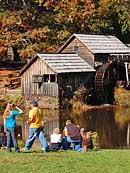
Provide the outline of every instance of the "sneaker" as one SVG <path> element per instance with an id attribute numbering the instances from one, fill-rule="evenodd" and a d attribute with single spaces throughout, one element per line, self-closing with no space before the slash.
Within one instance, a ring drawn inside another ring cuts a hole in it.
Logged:
<path id="1" fill-rule="evenodd" d="M 48 146 L 47 148 L 45 148 L 44 152 L 50 152 L 50 150 Z"/>
<path id="2" fill-rule="evenodd" d="M 22 151 L 25 152 L 30 152 L 30 150 L 26 148 L 22 148 Z"/>
<path id="3" fill-rule="evenodd" d="M 42 151 L 45 151 L 45 148 L 42 148 Z"/>
<path id="4" fill-rule="evenodd" d="M 8 152 L 12 152 L 12 149 L 7 149 Z"/>
<path id="5" fill-rule="evenodd" d="M 19 153 L 20 153 L 20 150 L 17 150 L 14 152 Z"/>

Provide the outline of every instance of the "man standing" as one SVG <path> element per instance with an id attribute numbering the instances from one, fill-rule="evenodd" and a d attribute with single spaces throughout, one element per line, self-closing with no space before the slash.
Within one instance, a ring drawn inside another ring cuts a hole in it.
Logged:
<path id="1" fill-rule="evenodd" d="M 27 122 L 29 124 L 30 124 L 29 136 L 26 142 L 25 146 L 24 150 L 25 148 L 25 151 L 29 151 L 33 144 L 36 138 L 37 137 L 38 137 L 40 142 L 42 146 L 42 150 L 43 148 L 45 152 L 49 151 L 49 147 L 45 136 L 43 131 L 43 127 L 42 123 L 43 121 L 43 117 L 41 111 L 38 107 L 38 105 L 37 101 L 33 100 L 30 102 L 30 106 L 31 110 L 29 112 L 29 116 Z"/>

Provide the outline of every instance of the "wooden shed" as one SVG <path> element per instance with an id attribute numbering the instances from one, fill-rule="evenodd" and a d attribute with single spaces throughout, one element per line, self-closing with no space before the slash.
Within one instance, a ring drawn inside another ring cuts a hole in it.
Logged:
<path id="1" fill-rule="evenodd" d="M 58 108 L 62 96 L 70 96 L 70 92 L 68 92 L 68 87 L 71 92 L 71 94 L 78 88 L 81 83 L 85 86 L 87 86 L 91 87 L 93 84 L 93 77 L 95 73 L 95 72 L 94 68 L 76 54 L 68 53 L 64 54 L 60 53 L 61 54 L 38 54 L 26 65 L 24 67 L 21 71 L 21 79 L 22 95 L 24 96 L 28 96 L 31 98 L 37 97 L 43 106 L 41 107 L 52 108 Z"/>
<path id="2" fill-rule="evenodd" d="M 108 57 L 112 54 L 126 54 L 130 53 L 130 49 L 117 38 L 115 36 L 105 35 L 95 35 L 77 34 L 73 34 L 65 43 L 59 50 L 58 53 L 76 53 L 82 58 L 86 61 L 92 66 L 95 67 L 99 66 L 108 61 Z"/>

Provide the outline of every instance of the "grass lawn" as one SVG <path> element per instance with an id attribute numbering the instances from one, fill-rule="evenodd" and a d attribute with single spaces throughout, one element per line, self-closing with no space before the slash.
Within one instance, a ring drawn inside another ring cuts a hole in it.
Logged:
<path id="1" fill-rule="evenodd" d="M 130 173 L 130 150 L 105 150 L 93 151 L 81 152 L 81 153 L 73 151 L 63 151 L 55 152 L 43 153 L 40 151 L 33 151 L 33 150 L 29 153 L 14 153 L 16 152 L 8 153 L 6 150 L 2 149 L 0 151 L 0 172 L 3 173 Z"/>

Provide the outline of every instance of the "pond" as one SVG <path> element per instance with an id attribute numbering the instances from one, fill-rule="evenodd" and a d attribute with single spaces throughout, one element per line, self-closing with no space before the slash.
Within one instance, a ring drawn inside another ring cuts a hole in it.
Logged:
<path id="1" fill-rule="evenodd" d="M 116 149 L 129 148 L 130 148 L 130 108 L 109 107 L 105 106 L 103 107 L 95 108 L 88 110 L 76 110 L 72 111 L 66 110 L 51 110 L 45 109 L 44 112 L 46 122 L 45 123 L 45 133 L 49 141 L 52 132 L 54 127 L 59 127 L 62 131 L 64 127 L 66 119 L 71 119 L 75 124 L 79 125 L 84 128 L 88 131 L 97 132 L 99 137 L 99 142 L 100 148 Z M 28 128 L 29 128 L 25 121 L 25 120 L 22 116 L 17 122 L 18 128 L 24 143 L 28 135 Z M 0 120 L 1 126 L 2 124 L 2 117 Z M 37 146 L 40 144 L 37 144 L 33 146 Z"/>
<path id="2" fill-rule="evenodd" d="M 129 123 L 130 121 L 130 108 L 122 108 L 106 107 L 104 106 L 103 108 L 93 109 L 85 111 L 80 110 L 70 111 L 62 110 L 59 112 L 59 116 L 55 116 L 58 114 L 53 110 L 52 112 L 45 114 L 47 115 L 46 117 L 47 121 L 45 125 L 45 130 L 48 131 L 47 129 L 50 129 L 48 135 L 49 137 L 54 127 L 60 127 L 61 130 L 63 130 L 65 123 L 66 119 L 71 119 L 74 123 L 79 125 L 84 128 L 88 131 L 97 132 L 99 136 L 99 144 L 101 148 L 115 149 L 124 148 L 129 148 L 130 138 L 130 131 L 129 133 L 130 127 Z M 52 116 L 53 117 L 57 117 L 57 118 L 53 120 Z"/>

